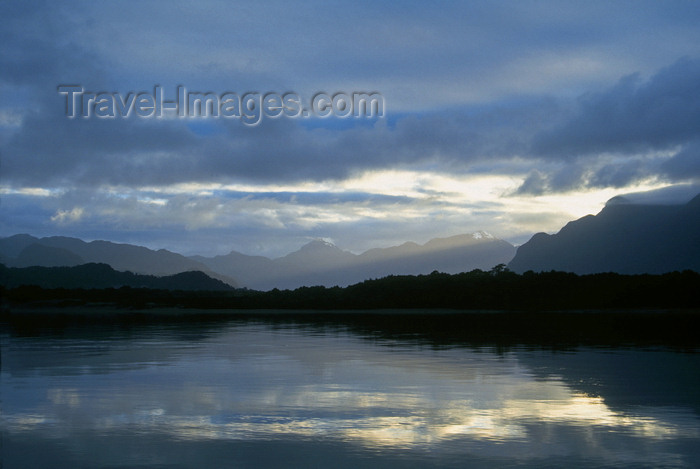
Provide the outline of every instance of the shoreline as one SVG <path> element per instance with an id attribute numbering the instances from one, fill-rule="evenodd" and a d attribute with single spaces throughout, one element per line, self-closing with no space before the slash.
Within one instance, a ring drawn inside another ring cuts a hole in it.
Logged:
<path id="1" fill-rule="evenodd" d="M 184 307 L 155 305 L 151 307 L 130 307 L 122 305 L 106 304 L 82 304 L 78 306 L 59 305 L 43 306 L 27 305 L 4 307 L 0 312 L 0 317 L 19 317 L 25 315 L 58 315 L 75 316 L 96 314 L 113 316 L 128 315 L 180 316 L 187 315 L 197 316 L 201 315 L 224 316 L 249 315 L 326 315 L 373 315 L 377 316 L 392 315 L 527 315 L 533 316 L 554 314 L 559 315 L 597 315 L 643 314 L 652 315 L 675 314 L 697 314 L 700 318 L 700 308 L 661 308 L 657 307 L 560 309 L 529 310 L 525 309 L 463 309 L 434 307 L 406 308 L 399 307 L 391 308 L 355 308 L 351 309 L 335 308 L 223 308 Z"/>

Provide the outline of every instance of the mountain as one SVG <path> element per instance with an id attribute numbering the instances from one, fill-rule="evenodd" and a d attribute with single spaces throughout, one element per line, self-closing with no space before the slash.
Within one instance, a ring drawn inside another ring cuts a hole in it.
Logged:
<path id="1" fill-rule="evenodd" d="M 74 266 L 86 263 L 80 256 L 66 249 L 44 245 L 36 243 L 32 243 L 25 247 L 19 254 L 13 263 L 17 267 L 40 266 L 52 267 L 57 266 Z"/>
<path id="2" fill-rule="evenodd" d="M 57 236 L 53 237 L 38 238 L 24 234 L 7 237 L 0 240 L 0 258 L 7 266 L 14 267 L 42 266 L 46 267 L 61 266 L 73 266 L 85 263 L 100 263 L 107 264 L 117 271 L 129 271 L 140 274 L 160 276 L 172 275 L 189 271 L 200 271 L 236 287 L 236 280 L 211 271 L 207 266 L 185 256 L 162 249 L 155 251 L 145 247 L 101 241 L 88 242 L 75 238 Z"/>
<path id="3" fill-rule="evenodd" d="M 477 269 L 488 270 L 496 265 L 509 262 L 515 254 L 514 246 L 487 233 L 481 231 L 471 234 L 466 234 L 449 237 L 432 239 L 423 245 L 412 243 L 406 243 L 397 247 L 370 250 L 360 256 L 363 265 L 371 270 L 371 277 L 381 277 L 391 274 L 414 274 L 429 273 L 435 270 L 446 273 L 458 273 Z"/>
<path id="4" fill-rule="evenodd" d="M 371 249 L 359 255 L 343 250 L 332 244 L 321 240 L 312 241 L 293 253 L 274 259 L 258 256 L 248 256 L 234 251 L 226 255 L 209 258 L 198 256 L 191 258 L 222 274 L 237 278 L 242 285 L 254 289 L 268 290 L 273 288 L 290 289 L 302 286 L 345 286 L 368 279 L 394 275 L 426 274 L 436 270 L 447 273 L 457 273 L 478 269 L 487 270 L 498 264 L 510 262 L 516 251 L 511 244 L 483 232 L 473 234 L 434 239 L 423 245 L 410 242 L 395 247 Z"/>
<path id="5" fill-rule="evenodd" d="M 187 257 L 163 249 L 156 251 L 144 247 L 103 241 L 86 242 L 79 239 L 59 236 L 39 238 L 23 234 L 0 239 L 0 261 L 9 267 L 41 266 L 45 267 L 72 266 L 89 263 L 107 264 L 117 271 L 127 271 L 145 275 L 164 276 L 197 270 L 234 286 L 239 285 L 253 289 L 266 290 L 275 288 L 291 289 L 303 286 L 345 286 L 372 278 L 394 275 L 416 275 L 434 272 L 457 273 L 477 269 L 488 270 L 498 264 L 509 262 L 515 254 L 515 248 L 509 243 L 482 232 L 434 239 L 422 245 L 410 242 L 394 247 L 372 249 L 359 255 L 343 250 L 332 244 L 321 240 L 314 240 L 288 255 L 274 259 L 261 256 L 250 256 L 234 251 L 224 256 L 208 257 L 197 256 Z"/>
<path id="6" fill-rule="evenodd" d="M 18 234 L 10 237 L 0 239 L 0 256 L 7 258 L 17 257 L 20 252 L 28 246 L 37 242 L 38 238 L 32 236 L 27 234 Z"/>
<path id="7" fill-rule="evenodd" d="M 184 272 L 169 276 L 159 277 L 148 275 L 140 275 L 129 272 L 120 272 L 105 264 L 90 263 L 71 267 L 42 267 L 38 266 L 19 268 L 11 268 L 0 265 L 0 284 L 7 288 L 13 288 L 24 285 L 34 285 L 46 288 L 72 288 L 93 289 L 129 287 L 174 290 L 230 291 L 234 288 L 219 280 L 214 279 L 199 271 Z"/>
<path id="8" fill-rule="evenodd" d="M 533 236 L 529 241 L 518 248 L 516 255 L 507 267 L 516 272 L 557 270 L 584 274 L 602 272 L 614 272 L 626 274 L 659 273 L 687 270 L 700 271 L 700 194 L 686 204 L 674 205 L 655 205 L 630 203 L 623 197 L 617 197 L 610 200 L 599 214 L 587 216 L 569 223 L 554 235 L 539 233 Z"/>

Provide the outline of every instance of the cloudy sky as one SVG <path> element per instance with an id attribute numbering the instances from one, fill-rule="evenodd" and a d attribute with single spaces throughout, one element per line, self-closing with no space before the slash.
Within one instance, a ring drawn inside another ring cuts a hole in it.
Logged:
<path id="1" fill-rule="evenodd" d="M 274 257 L 293 251 L 314 238 L 324 238 L 351 252 L 483 230 L 519 245 L 537 231 L 555 232 L 568 221 L 599 210 L 614 195 L 668 188 L 675 198 L 690 198 L 700 180 L 700 1 L 334 2 L 56 2 L 6 1 L 0 3 L 0 237 L 24 232 L 39 236 L 58 235 L 132 243 L 190 254 L 221 255 L 231 250 Z M 133 111 L 125 117 L 66 116 L 67 95 L 57 89 L 63 84 L 125 100 L 160 86 L 166 100 L 175 100 L 180 85 L 190 92 L 231 93 L 294 93 L 306 108 L 317 93 L 377 92 L 384 98 L 383 117 L 266 115 L 254 126 L 237 117 L 175 116 L 175 112 L 142 118 Z"/>

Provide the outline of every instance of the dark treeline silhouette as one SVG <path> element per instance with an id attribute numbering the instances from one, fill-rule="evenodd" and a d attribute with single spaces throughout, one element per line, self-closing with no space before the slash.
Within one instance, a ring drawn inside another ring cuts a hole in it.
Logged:
<path id="1" fill-rule="evenodd" d="M 125 287 L 92 289 L 43 288 L 30 284 L 12 288 L 1 287 L 2 313 L 1 320 L 22 333 L 37 334 L 46 328 L 50 330 L 82 324 L 118 324 L 122 327 L 151 322 L 174 321 L 198 324 L 204 321 L 269 321 L 274 324 L 288 323 L 305 327 L 340 327 L 356 331 L 362 335 L 395 339 L 425 340 L 429 344 L 491 344 L 505 347 L 515 344 L 564 348 L 581 344 L 671 346 L 695 351 L 700 346 L 700 296 L 700 274 L 692 271 L 676 272 L 660 275 L 631 275 L 609 274 L 580 275 L 558 272 L 514 274 L 500 265 L 488 272 L 479 270 L 453 275 L 435 272 L 429 275 L 384 277 L 345 287 L 304 287 L 293 290 L 260 291 L 241 289 L 230 291 L 190 291 Z"/>
<path id="2" fill-rule="evenodd" d="M 434 273 L 426 275 L 390 276 L 366 281 L 346 287 L 303 287 L 292 290 L 272 290 L 264 292 L 244 289 L 226 291 L 138 288 L 126 286 L 119 288 L 45 288 L 29 285 L 3 288 L 4 308 L 11 310 L 16 307 L 43 306 L 55 307 L 100 304 L 132 309 L 160 307 L 211 309 L 302 309 L 325 310 L 406 309 L 441 309 L 519 311 L 595 310 L 602 309 L 683 309 L 700 307 L 700 274 L 693 271 L 675 272 L 659 275 L 624 275 L 612 273 L 584 275 L 559 272 L 552 272 L 515 274 L 499 264 L 490 271 L 477 270 L 459 274 Z"/>

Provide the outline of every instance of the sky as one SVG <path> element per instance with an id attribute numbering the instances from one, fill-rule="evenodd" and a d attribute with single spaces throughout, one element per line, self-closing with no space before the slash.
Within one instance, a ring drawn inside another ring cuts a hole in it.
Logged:
<path id="1" fill-rule="evenodd" d="M 700 2 L 691 1 L 315 2 L 274 1 L 204 1 L 192 2 L 0 1 L 0 235 L 73 236 L 87 240 L 102 239 L 209 256 L 236 251 L 275 258 L 318 238 L 354 252 L 483 230 L 519 246 L 537 232 L 557 232 L 567 221 L 598 212 L 616 195 L 654 191 L 640 199 L 683 202 L 700 191 Z M 181 92 L 212 94 L 220 105 L 227 93 L 254 107 L 210 115 L 149 108 L 148 94 L 156 101 L 157 86 L 164 100 L 174 102 Z M 349 96 L 356 92 L 381 96 L 381 115 L 344 115 L 341 98 L 325 117 L 310 112 L 313 96 Z M 291 96 L 296 104 L 274 113 L 279 103 L 263 108 L 262 96 Z M 83 95 L 65 93 L 67 85 L 83 91 Z"/>

